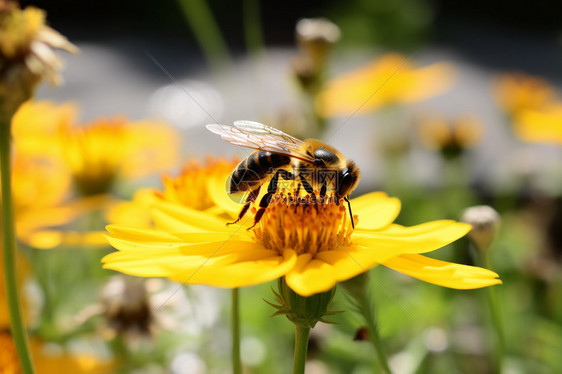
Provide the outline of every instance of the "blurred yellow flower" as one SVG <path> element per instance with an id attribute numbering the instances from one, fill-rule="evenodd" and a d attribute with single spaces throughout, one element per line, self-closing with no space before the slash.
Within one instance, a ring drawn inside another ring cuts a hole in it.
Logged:
<path id="1" fill-rule="evenodd" d="M 0 330 L 0 374 L 17 374 L 21 373 L 18 357 L 13 339 L 9 332 L 6 330 Z"/>
<path id="2" fill-rule="evenodd" d="M 66 126 L 61 129 L 61 139 L 65 160 L 69 166 L 78 190 L 85 195 L 93 195 L 110 191 L 117 177 L 141 177 L 157 172 L 161 172 L 173 167 L 178 158 L 178 137 L 174 130 L 164 124 L 160 123 L 143 121 L 139 122 L 129 122 L 124 118 L 113 118 L 111 119 L 100 119 L 81 126 Z"/>
<path id="3" fill-rule="evenodd" d="M 247 225 L 226 225 L 231 219 L 195 210 L 180 204 L 163 201 L 153 204 L 149 210 L 156 229 L 136 228 L 124 225 L 109 225 L 108 241 L 119 250 L 104 257 L 104 267 L 128 274 L 145 277 L 164 277 L 186 284 L 204 284 L 217 287 L 233 288 L 254 285 L 284 276 L 289 287 L 304 297 L 329 290 L 337 283 L 351 278 L 381 264 L 408 275 L 442 286 L 461 289 L 479 288 L 501 283 L 496 273 L 485 269 L 430 259 L 420 254 L 440 248 L 465 235 L 470 229 L 470 225 L 451 221 L 435 221 L 411 227 L 406 227 L 392 223 L 400 209 L 400 201 L 383 193 L 371 193 L 352 200 L 352 205 L 359 218 L 354 231 L 343 204 L 336 205 L 331 198 L 315 206 L 308 197 L 301 197 L 298 202 L 282 193 L 277 193 L 261 220 L 252 230 L 247 230 Z M 224 180 L 219 183 L 224 193 Z"/>
<path id="4" fill-rule="evenodd" d="M 57 104 L 50 101 L 28 101 L 21 106 L 14 116 L 12 122 L 12 130 L 14 147 L 18 153 L 26 156 L 39 157 L 60 158 L 61 152 L 61 145 L 59 139 L 60 129 L 74 123 L 78 115 L 78 107 L 72 103 Z"/>
<path id="5" fill-rule="evenodd" d="M 37 8 L 31 7 L 21 10 L 17 2 L 1 0 L 0 5 L 0 96 L 0 113 L 9 113 L 13 114 L 22 103 L 30 98 L 36 85 L 43 77 L 48 78 L 54 85 L 60 81 L 58 73 L 62 66 L 62 62 L 52 48 L 59 48 L 75 54 L 79 50 L 63 36 L 51 28 L 45 25 L 45 12 Z"/>
<path id="6" fill-rule="evenodd" d="M 532 76 L 522 73 L 513 73 L 498 76 L 493 83 L 494 91 L 497 103 L 505 113 L 511 116 L 523 110 L 536 110 L 552 102 L 555 98 L 555 89 L 545 80 L 539 77 Z"/>
<path id="7" fill-rule="evenodd" d="M 18 152 L 27 156 L 38 156 L 63 160 L 79 191 L 85 195 L 90 195 L 109 192 L 117 178 L 137 178 L 170 170 L 175 167 L 179 156 L 179 137 L 175 130 L 164 123 L 153 121 L 144 121 L 130 122 L 125 117 L 101 118 L 86 124 L 76 125 L 77 107 L 70 103 L 58 105 L 50 102 L 41 101 L 25 103 L 15 115 L 13 123 L 14 145 Z"/>
<path id="8" fill-rule="evenodd" d="M 66 168 L 59 160 L 42 158 L 21 157 L 15 156 L 12 172 L 13 196 L 14 208 L 16 215 L 16 231 L 18 239 L 22 242 L 36 248 L 52 248 L 62 243 L 77 244 L 87 242 L 98 245 L 103 243 L 101 235 L 80 233 L 72 231 L 64 231 L 52 229 L 54 227 L 65 225 L 82 215 L 95 210 L 112 200 L 107 196 L 97 196 L 84 199 L 69 200 L 71 181 Z"/>
<path id="9" fill-rule="evenodd" d="M 383 56 L 371 63 L 356 70 L 346 73 L 327 83 L 326 88 L 319 94 L 316 104 L 318 112 L 325 117 L 353 115 L 360 107 L 363 113 L 393 104 L 406 104 L 427 99 L 445 92 L 451 87 L 454 80 L 455 71 L 452 65 L 448 63 L 438 63 L 420 68 L 413 68 L 411 64 L 406 63 L 406 57 L 394 53 Z"/>
<path id="10" fill-rule="evenodd" d="M 60 349 L 52 349 L 55 348 L 36 339 L 31 339 L 30 345 L 36 371 L 42 374 L 67 373 L 78 374 L 96 374 L 113 373 L 116 367 L 115 363 L 108 359 L 103 359 L 90 353 L 70 353 Z M 20 374 L 24 372 L 21 369 L 12 336 L 6 331 L 0 331 L 0 374 Z"/>
<path id="11" fill-rule="evenodd" d="M 533 109 L 523 110 L 517 113 L 513 119 L 514 131 L 517 137 L 524 141 L 533 143 L 556 144 L 562 145 L 562 103 L 558 103 L 539 109 Z"/>
<path id="12" fill-rule="evenodd" d="M 439 115 L 421 117 L 418 128 L 420 138 L 422 145 L 429 149 L 442 151 L 445 156 L 455 156 L 461 153 L 462 150 L 473 147 L 482 139 L 484 129 L 482 124 L 478 118 L 472 115 L 468 115 L 460 116 L 451 120 Z"/>

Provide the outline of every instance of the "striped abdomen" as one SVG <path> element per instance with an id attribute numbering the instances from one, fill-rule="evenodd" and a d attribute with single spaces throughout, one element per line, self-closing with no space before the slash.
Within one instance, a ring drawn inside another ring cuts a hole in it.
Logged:
<path id="1" fill-rule="evenodd" d="M 240 163 L 231 174 L 230 193 L 250 191 L 263 183 L 262 181 L 275 172 L 278 168 L 289 165 L 291 161 L 290 157 L 262 150 L 254 152 Z"/>

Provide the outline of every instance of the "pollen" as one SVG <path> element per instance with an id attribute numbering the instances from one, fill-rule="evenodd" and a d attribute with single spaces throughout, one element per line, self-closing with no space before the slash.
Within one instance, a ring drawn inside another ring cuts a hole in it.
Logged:
<path id="1" fill-rule="evenodd" d="M 346 208 L 343 204 L 337 204 L 333 197 L 315 198 L 309 195 L 295 198 L 292 194 L 281 193 L 274 194 L 262 218 L 253 229 L 257 241 L 263 244 L 265 248 L 281 251 L 286 248 L 292 248 L 299 254 L 309 253 L 313 256 L 319 252 L 348 246 L 351 242 L 351 236 L 353 229 Z"/>

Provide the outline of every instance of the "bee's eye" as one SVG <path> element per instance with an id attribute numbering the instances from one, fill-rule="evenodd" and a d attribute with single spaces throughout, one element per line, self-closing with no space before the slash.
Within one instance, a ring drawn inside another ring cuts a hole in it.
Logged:
<path id="1" fill-rule="evenodd" d="M 349 190 L 350 190 L 354 183 L 354 178 L 352 174 L 346 171 L 343 175 L 339 184 L 338 193 L 338 197 L 342 197 L 347 195 Z"/>

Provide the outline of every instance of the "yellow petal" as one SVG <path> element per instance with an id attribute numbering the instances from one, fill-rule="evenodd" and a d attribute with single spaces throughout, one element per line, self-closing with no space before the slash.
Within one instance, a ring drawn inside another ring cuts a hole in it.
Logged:
<path id="1" fill-rule="evenodd" d="M 159 201 L 155 190 L 151 188 L 147 188 L 136 191 L 132 201 L 126 201 L 117 203 L 108 209 L 105 215 L 108 222 L 132 226 L 133 227 L 151 228 L 151 218 L 149 212 L 150 207 L 155 203 Z"/>
<path id="2" fill-rule="evenodd" d="M 358 221 L 357 228 L 372 230 L 376 230 L 385 227 L 393 222 L 399 213 L 401 204 L 399 199 L 388 197 L 384 192 L 372 192 L 353 199 L 351 201 L 352 210 L 353 214 L 358 216 Z"/>
<path id="3" fill-rule="evenodd" d="M 165 277 L 186 284 L 203 284 L 212 286 L 229 288 L 247 286 L 262 283 L 280 277 L 295 265 L 296 255 L 294 251 L 286 250 L 281 257 L 276 251 L 266 250 L 261 246 L 253 243 L 245 243 L 241 249 L 239 243 L 228 242 L 224 243 L 218 243 L 206 243 L 207 253 L 200 249 L 196 252 L 204 253 L 203 256 L 186 254 L 186 247 L 181 248 L 151 249 L 143 250 L 141 254 L 128 251 L 115 252 L 104 257 L 104 268 L 116 270 L 127 274 L 146 277 Z M 227 245 L 238 248 L 222 248 Z M 195 244 L 193 247 L 202 247 Z"/>
<path id="4" fill-rule="evenodd" d="M 194 271 L 204 264 L 211 266 L 223 259 L 220 255 L 210 259 L 205 256 L 187 256 L 183 254 L 176 248 L 160 248 L 156 250 L 145 249 L 140 257 L 139 252 L 121 251 L 114 252 L 104 257 L 101 261 L 104 263 L 103 268 L 114 270 L 127 274 L 143 277 L 171 277 L 178 274 L 169 270 L 168 265 L 172 262 L 178 264 L 182 264 L 182 270 L 186 275 Z"/>
<path id="5" fill-rule="evenodd" d="M 156 209 L 151 210 L 150 214 L 153 222 L 158 229 L 168 232 L 176 233 L 177 232 L 197 232 L 210 231 L 201 228 L 196 224 L 197 220 L 186 221 L 166 211 L 163 211 L 156 208 Z M 215 227 L 220 229 L 220 228 L 225 225 L 224 223 L 220 226 Z M 197 214 L 205 215 L 203 212 L 197 212 Z M 185 209 L 191 209 L 190 207 Z M 194 222 L 192 224 L 188 222 Z"/>
<path id="6" fill-rule="evenodd" d="M 210 176 L 207 182 L 207 186 L 208 192 L 211 198 L 215 204 L 223 209 L 231 215 L 231 216 L 236 217 L 242 208 L 244 204 L 239 202 L 234 201 L 240 199 L 233 199 L 231 194 L 228 194 L 227 183 L 229 179 L 225 179 L 225 174 L 215 173 Z"/>
<path id="7" fill-rule="evenodd" d="M 146 277 L 165 277 L 183 282 L 193 274 L 205 268 L 205 272 L 212 271 L 218 266 L 230 266 L 234 263 L 242 261 L 262 260 L 264 258 L 277 256 L 277 252 L 265 250 L 263 246 L 253 243 L 235 241 L 206 243 L 202 244 L 166 243 L 139 243 L 108 237 L 112 245 L 121 250 L 105 256 L 102 260 L 104 268 L 116 270 L 131 275 Z M 221 270 L 217 270 L 215 274 Z"/>
<path id="8" fill-rule="evenodd" d="M 182 242 L 170 241 L 171 240 L 163 241 L 145 241 L 129 240 L 123 239 L 116 237 L 106 236 L 107 241 L 115 248 L 119 249 L 121 251 L 129 251 L 137 253 L 137 256 L 142 257 L 147 257 L 147 251 L 152 250 L 164 250 L 172 248 L 176 249 L 180 248 L 184 248 L 190 245 Z"/>
<path id="9" fill-rule="evenodd" d="M 17 217 L 18 221 L 18 229 L 27 232 L 40 227 L 57 226 L 67 224 L 78 217 L 98 210 L 102 207 L 106 207 L 116 203 L 114 199 L 107 195 L 98 195 L 89 197 L 77 199 L 57 206 L 39 209 L 31 209 L 22 213 Z"/>
<path id="10" fill-rule="evenodd" d="M 514 129 L 515 133 L 521 140 L 534 143 L 557 144 L 562 144 L 562 104 L 549 106 L 540 110 L 524 110 L 515 114 L 514 121 Z"/>
<path id="11" fill-rule="evenodd" d="M 470 231 L 471 227 L 469 224 L 457 222 L 449 220 L 438 220 L 410 227 L 406 227 L 394 224 L 383 230 L 379 231 L 357 230 L 354 233 L 353 240 L 356 244 L 370 248 L 374 250 L 395 250 L 395 256 L 408 253 L 422 253 L 434 250 L 442 247 L 464 236 Z"/>
<path id="12" fill-rule="evenodd" d="M 174 231 L 182 226 L 178 223 L 182 223 L 186 228 L 191 227 L 195 227 L 203 231 L 210 231 L 212 232 L 224 228 L 227 222 L 215 216 L 212 216 L 204 212 L 195 210 L 181 205 L 162 202 L 160 202 L 155 204 L 152 212 L 154 217 L 157 211 L 164 213 L 157 218 L 162 218 L 165 216 L 169 217 L 169 221 L 161 221 L 160 223 L 167 227 L 166 225 L 170 224 Z"/>
<path id="13" fill-rule="evenodd" d="M 29 234 L 26 239 L 26 243 L 30 246 L 36 249 L 51 249 L 60 246 L 71 246 L 85 249 L 87 248 L 107 246 L 107 241 L 104 237 L 105 232 L 99 231 L 84 232 L 56 230 L 39 230 Z"/>
<path id="14" fill-rule="evenodd" d="M 195 273 L 190 280 L 184 283 L 193 284 L 203 284 L 216 287 L 231 288 L 250 286 L 270 281 L 278 278 L 284 275 L 294 267 L 297 259 L 295 251 L 291 250 L 285 250 L 282 256 L 275 251 L 270 251 L 268 256 L 261 258 L 248 259 L 241 262 L 239 261 L 214 268 L 204 265 Z M 183 277 L 171 277 L 171 280 L 182 281 Z"/>
<path id="15" fill-rule="evenodd" d="M 299 255 L 294 268 L 287 273 L 285 277 L 287 284 L 291 289 L 300 295 L 305 297 L 331 289 L 335 284 L 335 277 L 330 265 L 323 261 L 314 259 L 310 254 L 306 253 L 306 254 Z"/>
<path id="16" fill-rule="evenodd" d="M 316 103 L 317 110 L 325 117 L 355 114 L 360 108 L 362 113 L 395 103 L 408 103 L 423 100 L 442 93 L 452 86 L 454 75 L 454 70 L 451 64 L 441 63 L 417 69 L 412 68 L 405 57 L 397 54 L 387 54 L 359 69 L 343 74 L 339 77 L 327 83 L 326 88 L 318 96 Z"/>
<path id="17" fill-rule="evenodd" d="M 443 93 L 450 89 L 455 79 L 455 68 L 449 63 L 438 63 L 406 72 L 397 78 L 401 80 L 407 85 L 397 96 L 397 101 L 404 103 L 411 103 L 425 100 Z"/>
<path id="18" fill-rule="evenodd" d="M 351 278 L 367 271 L 378 264 L 381 260 L 386 259 L 394 254 L 386 255 L 381 251 L 373 251 L 353 245 L 341 250 L 320 251 L 313 259 L 309 254 L 300 255 L 295 268 L 286 275 L 286 282 L 295 292 L 302 296 L 309 296 L 318 293 L 327 291 L 334 287 L 337 283 Z"/>
<path id="19" fill-rule="evenodd" d="M 195 225 L 191 225 L 180 219 L 163 211 L 154 209 L 151 213 L 153 220 L 158 229 L 171 233 L 175 236 L 182 239 L 186 242 L 194 243 L 200 240 L 205 241 L 209 241 L 204 239 L 208 238 L 212 239 L 211 241 L 236 239 L 243 240 L 252 240 L 253 237 L 249 234 L 245 228 L 239 225 L 227 225 L 222 219 L 219 226 L 212 231 L 205 230 Z M 201 212 L 196 211 L 197 215 Z M 203 213 L 208 216 L 208 213 Z"/>
<path id="20" fill-rule="evenodd" d="M 144 242 L 163 242 L 167 241 L 176 242 L 182 241 L 177 237 L 173 235 L 166 232 L 152 229 L 142 228 L 137 228 L 125 226 L 114 224 L 106 226 L 106 229 L 112 237 L 114 237 L 126 240 Z"/>
<path id="21" fill-rule="evenodd" d="M 430 283 L 445 287 L 460 289 L 472 289 L 484 287 L 502 283 L 495 272 L 482 268 L 446 262 L 430 258 L 420 255 L 413 254 L 411 255 L 404 255 L 390 259 L 382 264 L 392 269 Z"/>
<path id="22" fill-rule="evenodd" d="M 375 251 L 357 246 L 352 245 L 344 250 L 330 251 L 325 251 L 317 254 L 316 258 L 330 264 L 335 275 L 337 282 L 343 281 L 365 272 L 377 265 L 382 261 L 391 257 L 391 254 L 384 251 Z"/>
<path id="23" fill-rule="evenodd" d="M 317 109 L 324 117 L 348 115 L 357 111 L 358 107 L 362 105 L 362 110 L 373 109 L 378 108 L 392 101 L 396 91 L 390 83 L 397 76 L 396 71 L 402 66 L 403 71 L 410 67 L 402 65 L 406 63 L 406 58 L 400 55 L 391 53 L 383 56 L 374 61 L 369 63 L 364 66 L 349 72 L 343 74 L 326 84 L 326 89 L 319 94 L 316 103 Z"/>

